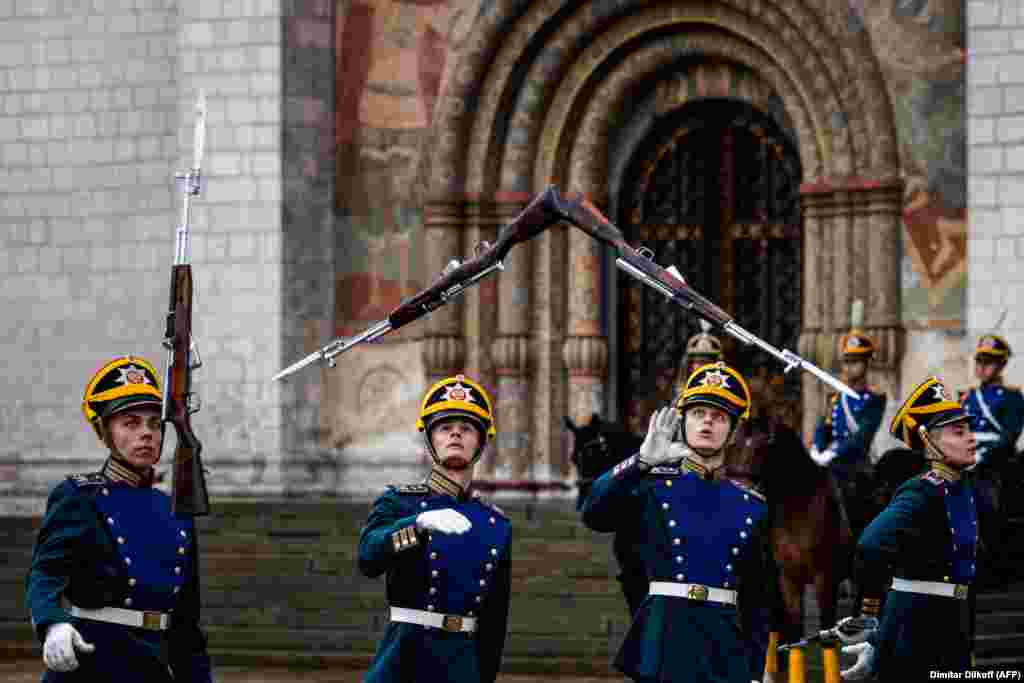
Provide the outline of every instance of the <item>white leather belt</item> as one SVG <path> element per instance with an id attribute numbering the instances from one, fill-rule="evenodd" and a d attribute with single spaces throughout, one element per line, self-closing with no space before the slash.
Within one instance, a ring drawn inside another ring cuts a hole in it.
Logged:
<path id="1" fill-rule="evenodd" d="M 450 632 L 461 632 L 472 633 L 476 631 L 476 618 L 457 615 L 451 615 L 428 611 L 390 606 L 390 620 L 396 622 L 410 623 L 440 629 Z"/>
<path id="2" fill-rule="evenodd" d="M 737 592 L 733 590 L 707 586 L 699 584 L 668 582 L 650 582 L 649 594 L 667 596 L 680 597 L 696 601 L 708 601 L 735 605 L 737 600 Z"/>
<path id="3" fill-rule="evenodd" d="M 891 589 L 895 591 L 906 592 L 947 597 L 964 600 L 968 597 L 969 586 L 965 585 L 934 581 L 912 580 L 894 577 L 892 583 Z"/>
<path id="4" fill-rule="evenodd" d="M 125 609 L 114 607 L 106 607 L 94 609 L 87 609 L 71 605 L 70 612 L 72 616 L 85 619 L 118 624 L 147 630 L 160 631 L 167 630 L 170 624 L 170 616 L 164 613 L 152 611 L 142 611 Z"/>

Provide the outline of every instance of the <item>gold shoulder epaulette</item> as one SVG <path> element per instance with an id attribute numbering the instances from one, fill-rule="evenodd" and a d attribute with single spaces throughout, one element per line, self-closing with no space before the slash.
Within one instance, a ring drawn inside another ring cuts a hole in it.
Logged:
<path id="1" fill-rule="evenodd" d="M 417 494 L 421 495 L 429 492 L 429 487 L 425 484 L 420 483 L 416 484 L 409 484 L 391 487 L 394 491 L 400 494 Z"/>
<path id="2" fill-rule="evenodd" d="M 98 472 L 89 473 L 73 474 L 67 475 L 67 479 L 73 481 L 77 487 L 101 485 L 107 483 L 106 478 Z"/>
<path id="3" fill-rule="evenodd" d="M 763 502 L 767 502 L 767 498 L 764 492 L 755 487 L 749 487 L 737 480 L 733 479 L 729 479 L 730 482 L 739 489 Z"/>

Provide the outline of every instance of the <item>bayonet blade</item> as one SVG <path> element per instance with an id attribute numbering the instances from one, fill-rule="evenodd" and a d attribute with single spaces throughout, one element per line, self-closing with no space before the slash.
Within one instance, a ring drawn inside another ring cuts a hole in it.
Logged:
<path id="1" fill-rule="evenodd" d="M 192 169 L 197 175 L 200 171 L 204 153 L 206 118 L 207 109 L 205 93 L 201 88 L 196 103 L 196 119 L 194 133 L 194 137 L 193 162 Z"/>

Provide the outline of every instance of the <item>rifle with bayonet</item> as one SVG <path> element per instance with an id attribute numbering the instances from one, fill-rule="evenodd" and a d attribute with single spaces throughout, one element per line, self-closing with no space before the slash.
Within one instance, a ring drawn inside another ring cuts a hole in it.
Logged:
<path id="1" fill-rule="evenodd" d="M 692 288 L 674 266 L 667 269 L 655 263 L 652 252 L 646 249 L 636 249 L 628 244 L 620 230 L 580 194 L 562 196 L 555 192 L 558 210 L 564 219 L 615 250 L 617 267 L 628 275 L 663 294 L 667 299 L 717 326 L 746 345 L 756 346 L 784 364 L 784 373 L 796 367 L 806 371 L 851 398 L 859 398 L 858 394 L 839 379 L 787 349 L 779 349 L 738 325 L 730 315 Z"/>
<path id="2" fill-rule="evenodd" d="M 168 352 L 167 364 L 163 389 L 162 434 L 166 435 L 166 424 L 173 425 L 177 438 L 173 459 L 172 512 L 179 517 L 203 516 L 209 513 L 209 503 L 204 471 L 200 457 L 202 447 L 191 426 L 190 416 L 199 409 L 198 397 L 192 390 L 192 372 L 202 364 L 192 334 L 193 281 L 190 262 L 190 199 L 200 193 L 202 156 L 204 147 L 206 106 L 204 96 L 201 91 L 197 103 L 192 167 L 187 173 L 175 175 L 182 185 L 183 197 L 181 220 L 176 231 L 176 246 L 171 278 L 169 311 L 167 315 L 164 345 Z"/>
<path id="3" fill-rule="evenodd" d="M 849 642 L 850 637 L 878 628 L 878 620 L 874 617 L 851 617 L 842 620 L 831 628 L 819 631 L 800 640 L 778 646 L 777 650 L 781 652 L 815 643 L 820 643 L 826 647 L 834 646 L 840 642 Z"/>
<path id="4" fill-rule="evenodd" d="M 452 260 L 432 285 L 404 301 L 385 318 L 353 337 L 340 337 L 279 372 L 271 380 L 280 380 L 314 363 L 325 362 L 332 368 L 336 364 L 335 357 L 360 343 L 373 341 L 422 317 L 459 296 L 468 288 L 494 272 L 504 269 L 503 259 L 514 245 L 530 240 L 561 219 L 556 209 L 557 191 L 553 186 L 541 193 L 514 219 L 501 229 L 494 244 L 482 242 L 476 247 L 474 257 L 466 261 Z"/>

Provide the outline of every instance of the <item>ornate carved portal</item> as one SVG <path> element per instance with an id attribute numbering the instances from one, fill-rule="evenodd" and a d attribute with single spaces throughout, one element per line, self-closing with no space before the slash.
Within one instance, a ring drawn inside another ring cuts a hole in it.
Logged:
<path id="1" fill-rule="evenodd" d="M 662 117 L 631 161 L 630 184 L 624 186 L 619 220 L 632 244 L 648 247 L 660 265 L 676 265 L 692 286 L 733 314 L 739 324 L 779 347 L 797 349 L 801 325 L 801 257 L 800 160 L 794 145 L 773 119 L 743 101 L 706 98 Z M 622 352 L 618 363 L 621 417 L 635 433 L 644 433 L 651 411 L 671 399 L 675 377 L 689 337 L 699 331 L 699 318 L 667 302 L 654 291 L 624 277 L 619 279 L 619 329 Z M 795 374 L 785 375 L 776 360 L 721 333 L 726 360 L 750 379 L 756 411 L 776 415 L 798 430 L 801 426 L 801 382 Z"/>

